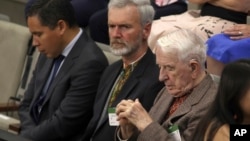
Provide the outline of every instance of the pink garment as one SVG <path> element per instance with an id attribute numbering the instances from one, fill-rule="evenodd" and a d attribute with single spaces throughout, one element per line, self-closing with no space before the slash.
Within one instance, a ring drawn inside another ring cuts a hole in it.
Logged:
<path id="1" fill-rule="evenodd" d="M 155 0 L 155 4 L 159 6 L 160 7 L 168 5 L 178 1 L 179 0 Z"/>
<path id="2" fill-rule="evenodd" d="M 216 34 L 220 33 L 225 29 L 230 27 L 234 25 L 236 23 L 226 20 L 217 17 L 209 16 L 200 16 L 200 10 L 190 10 L 188 11 L 183 13 L 183 14 L 161 17 L 161 19 L 153 21 L 153 23 L 151 28 L 151 32 L 148 39 L 148 44 L 150 48 L 154 51 L 155 44 L 157 39 L 165 34 L 173 32 L 175 30 L 183 28 L 184 29 L 189 29 L 193 31 L 198 35 L 199 35 L 204 42 L 204 44 L 207 40 L 207 39 Z"/>

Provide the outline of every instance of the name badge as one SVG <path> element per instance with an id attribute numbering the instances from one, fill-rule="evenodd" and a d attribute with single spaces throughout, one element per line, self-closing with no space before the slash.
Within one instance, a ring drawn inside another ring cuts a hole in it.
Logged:
<path id="1" fill-rule="evenodd" d="M 117 116 L 115 112 L 116 108 L 115 110 L 115 107 L 111 107 L 107 109 L 109 110 L 108 111 L 109 123 L 110 126 L 119 126 L 119 122 L 117 120 Z"/>
<path id="2" fill-rule="evenodd" d="M 167 131 L 168 131 L 170 137 L 174 139 L 174 141 L 181 141 L 181 138 L 180 133 L 178 127 L 178 125 L 173 125 L 169 127 Z"/>

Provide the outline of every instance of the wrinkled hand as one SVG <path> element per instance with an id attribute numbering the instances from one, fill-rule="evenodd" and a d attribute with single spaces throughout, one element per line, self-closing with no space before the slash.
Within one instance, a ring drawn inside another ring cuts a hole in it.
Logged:
<path id="1" fill-rule="evenodd" d="M 250 25 L 244 24 L 237 24 L 233 26 L 232 27 L 225 30 L 222 32 L 230 36 L 231 39 L 236 40 L 245 38 L 249 38 L 250 36 Z"/>
<path id="2" fill-rule="evenodd" d="M 117 119 L 119 122 L 121 127 L 126 125 L 128 124 L 132 124 L 138 128 L 138 130 L 143 131 L 151 122 L 152 124 L 152 120 L 151 118 L 147 112 L 143 107 L 137 98 L 135 101 L 131 100 L 123 100 L 117 105 L 116 109 L 116 113 L 118 117 L 118 119 Z"/>

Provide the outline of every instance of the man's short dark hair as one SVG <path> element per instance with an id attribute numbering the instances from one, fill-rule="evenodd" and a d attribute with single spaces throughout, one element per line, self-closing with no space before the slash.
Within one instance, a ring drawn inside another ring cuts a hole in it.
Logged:
<path id="1" fill-rule="evenodd" d="M 56 27 L 57 23 L 59 20 L 63 20 L 67 23 L 69 27 L 72 27 L 77 25 L 77 22 L 75 17 L 75 13 L 73 7 L 70 2 L 70 0 L 35 0 L 34 2 L 28 10 L 27 15 L 27 17 L 35 16 L 39 16 L 38 17 L 40 21 L 43 26 L 47 26 L 51 29 L 53 29 Z"/>

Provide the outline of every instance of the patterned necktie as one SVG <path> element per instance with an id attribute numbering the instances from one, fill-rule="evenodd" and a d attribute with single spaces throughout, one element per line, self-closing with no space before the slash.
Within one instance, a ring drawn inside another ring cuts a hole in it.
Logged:
<path id="1" fill-rule="evenodd" d="M 116 84 L 115 85 L 113 90 L 111 96 L 109 103 L 109 107 L 111 107 L 112 104 L 115 100 L 117 96 L 120 92 L 124 84 L 130 75 L 132 71 L 132 65 L 127 66 L 125 69 L 123 69 L 118 79 Z"/>
<path id="2" fill-rule="evenodd" d="M 41 93 L 35 102 L 32 108 L 32 111 L 35 119 L 38 123 L 39 117 L 40 111 L 41 111 L 44 100 L 46 96 L 48 90 L 52 82 L 56 76 L 57 73 L 60 66 L 62 62 L 65 57 L 63 55 L 59 55 L 58 57 L 54 59 L 54 61 L 52 69 L 48 79 L 47 80 L 47 81 Z"/>
<path id="3" fill-rule="evenodd" d="M 191 92 L 188 92 L 188 93 L 180 97 L 174 98 L 174 99 L 170 108 L 169 109 L 168 113 L 167 114 L 167 118 L 173 114 L 183 102 L 184 102 Z"/>

